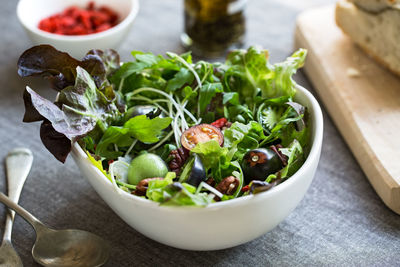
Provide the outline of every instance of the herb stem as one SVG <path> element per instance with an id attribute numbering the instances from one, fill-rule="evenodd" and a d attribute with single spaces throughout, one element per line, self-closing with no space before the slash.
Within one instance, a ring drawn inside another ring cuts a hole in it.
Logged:
<path id="1" fill-rule="evenodd" d="M 138 140 L 136 138 L 132 143 L 131 145 L 125 154 L 125 156 L 130 154 L 133 148 L 136 144 Z"/>
<path id="2" fill-rule="evenodd" d="M 169 135 L 167 135 L 155 145 L 149 149 L 148 150 L 148 151 L 152 151 L 156 149 L 169 139 L 172 135 L 173 133 L 174 135 L 174 131 L 169 131 L 171 132 L 167 134 Z"/>

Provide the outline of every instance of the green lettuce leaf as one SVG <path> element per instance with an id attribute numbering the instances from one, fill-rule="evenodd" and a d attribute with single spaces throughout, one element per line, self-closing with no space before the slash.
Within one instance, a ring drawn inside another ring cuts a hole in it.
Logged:
<path id="1" fill-rule="evenodd" d="M 228 154 L 229 150 L 227 147 L 221 147 L 216 140 L 212 140 L 203 143 L 199 143 L 190 151 L 199 155 L 206 170 L 211 172 L 213 177 L 217 183 L 223 179 L 223 170 L 229 166 L 231 159 Z"/>
<path id="2" fill-rule="evenodd" d="M 110 174 L 106 171 L 105 171 L 103 167 L 102 162 L 101 160 L 97 160 L 88 152 L 86 152 L 89 160 L 98 170 L 99 168 L 99 171 L 103 173 L 107 178 L 108 179 L 111 181 L 112 181 Z"/>
<path id="3" fill-rule="evenodd" d="M 292 78 L 297 69 L 303 66 L 306 55 L 306 50 L 300 49 L 291 56 L 286 59 L 286 61 L 272 65 L 268 61 L 268 51 L 251 46 L 248 50 L 235 50 L 228 55 L 226 63 L 226 72 L 224 78 L 224 83 L 228 91 L 237 92 L 251 110 L 255 108 L 257 96 L 261 93 L 262 98 L 275 98 L 283 96 L 293 97 L 295 94 L 295 83 Z"/>
<path id="4" fill-rule="evenodd" d="M 258 148 L 259 144 L 259 141 L 265 138 L 262 127 L 258 122 L 252 121 L 247 124 L 243 124 L 239 122 L 232 123 L 232 126 L 224 131 L 224 146 L 230 149 L 231 158 L 241 160 L 246 152 L 252 149 Z"/>
<path id="5" fill-rule="evenodd" d="M 295 52 L 283 62 L 278 63 L 270 66 L 274 74 L 270 78 L 271 80 L 267 87 L 262 87 L 262 96 L 265 98 L 273 98 L 281 96 L 288 96 L 293 97 L 296 92 L 295 86 L 296 84 L 292 77 L 296 73 L 297 69 L 303 67 L 307 53 L 307 49 L 300 49 Z"/>
<path id="6" fill-rule="evenodd" d="M 146 195 L 148 199 L 161 203 L 161 205 L 172 206 L 205 206 L 213 202 L 212 197 L 205 193 L 201 193 L 195 194 L 196 188 L 188 184 L 184 183 L 173 182 L 174 175 L 170 175 L 166 174 L 168 175 L 162 180 L 151 180 L 148 185 L 148 188 L 146 192 Z"/>

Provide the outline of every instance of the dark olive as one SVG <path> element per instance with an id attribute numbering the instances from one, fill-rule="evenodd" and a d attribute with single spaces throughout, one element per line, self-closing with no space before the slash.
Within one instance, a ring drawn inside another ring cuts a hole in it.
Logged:
<path id="1" fill-rule="evenodd" d="M 216 140 L 219 144 L 221 146 L 223 145 L 224 139 L 222 132 L 219 129 L 212 125 L 208 124 L 201 124 L 192 127 L 188 129 L 182 134 L 181 138 L 181 142 L 182 146 L 189 150 L 193 149 L 196 145 L 196 144 L 206 142 L 212 140 Z"/>
<path id="2" fill-rule="evenodd" d="M 174 182 L 174 183 L 168 185 L 166 188 L 170 189 L 173 192 L 178 192 L 184 189 L 183 185 L 182 184 L 178 182 Z"/>
<path id="3" fill-rule="evenodd" d="M 244 179 L 247 184 L 254 180 L 259 180 L 263 181 L 271 174 L 273 174 L 283 168 L 283 164 L 281 160 L 277 154 L 271 149 L 267 148 L 261 148 L 248 151 L 243 158 L 242 164 L 242 168 L 244 175 Z"/>
<path id="4" fill-rule="evenodd" d="M 157 107 L 150 105 L 137 105 L 128 109 L 124 116 L 126 122 L 128 119 L 141 115 L 145 115 L 151 118 L 155 117 L 153 116 L 157 116 L 156 114 L 158 110 Z"/>
<path id="5" fill-rule="evenodd" d="M 254 180 L 251 184 L 249 192 L 251 193 L 249 194 L 256 194 L 262 192 L 264 192 L 269 190 L 277 184 L 276 182 L 270 183 L 263 181 Z"/>
<path id="6" fill-rule="evenodd" d="M 190 173 L 186 182 L 191 185 L 198 187 L 201 182 L 206 180 L 206 172 L 203 164 L 200 158 L 197 154 L 193 154 L 194 156 L 193 166 L 192 167 Z"/>

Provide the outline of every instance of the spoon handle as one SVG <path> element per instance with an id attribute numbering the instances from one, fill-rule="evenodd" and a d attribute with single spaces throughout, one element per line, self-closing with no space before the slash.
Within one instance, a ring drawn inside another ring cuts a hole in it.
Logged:
<path id="1" fill-rule="evenodd" d="M 4 194 L 0 192 L 0 202 L 7 206 L 9 208 L 13 210 L 21 216 L 28 222 L 33 226 L 36 231 L 41 230 L 46 227 L 35 217 L 30 213 L 20 206 L 14 202 L 8 197 Z"/>
<path id="2" fill-rule="evenodd" d="M 9 152 L 6 158 L 7 181 L 8 193 L 9 198 L 14 202 L 18 204 L 19 197 L 25 181 L 28 175 L 32 165 L 33 157 L 32 152 L 28 149 L 22 148 L 18 148 Z M 11 235 L 13 222 L 15 214 L 14 211 L 10 210 L 6 217 L 4 234 L 3 241 L 11 241 Z"/>
<path id="3" fill-rule="evenodd" d="M 13 201 L 17 203 L 19 199 L 22 188 L 31 168 L 33 159 L 32 152 L 28 149 L 22 148 L 18 148 L 9 152 L 6 158 L 7 181 L 8 193 L 9 198 Z M 15 214 L 14 212 L 10 210 L 6 217 L 5 227 L 3 240 L 11 241 L 11 235 L 13 222 Z"/>

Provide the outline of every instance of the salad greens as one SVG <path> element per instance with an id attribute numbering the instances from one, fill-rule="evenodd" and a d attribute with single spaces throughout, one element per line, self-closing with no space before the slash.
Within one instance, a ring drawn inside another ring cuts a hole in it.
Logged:
<path id="1" fill-rule="evenodd" d="M 305 107 L 295 102 L 296 84 L 292 76 L 304 63 L 307 51 L 301 48 L 281 63 L 271 64 L 268 60 L 268 51 L 255 47 L 231 52 L 224 63 L 193 62 L 190 53 L 178 55 L 170 52 L 163 56 L 137 51 L 132 51 L 133 61 L 120 64 L 118 53 L 112 50 L 92 50 L 80 61 L 47 45 L 34 46 L 22 54 L 18 62 L 18 72 L 20 76 L 43 76 L 59 94 L 55 102 L 45 99 L 28 86 L 24 93 L 25 113 L 24 122 L 42 121 L 40 135 L 44 145 L 59 161 L 64 162 L 71 150 L 71 142 L 77 141 L 86 152 L 90 161 L 113 183 L 123 190 L 165 205 L 185 205 L 204 206 L 217 201 L 223 201 L 261 191 L 253 189 L 260 185 L 268 189 L 293 175 L 303 164 L 309 148 L 310 128 Z M 144 177 L 136 184 L 129 184 L 128 179 L 131 170 L 138 168 L 157 168 L 151 161 L 145 166 L 131 166 L 135 157 L 146 153 L 158 155 L 163 169 L 166 165 L 169 171 L 165 177 Z"/>

